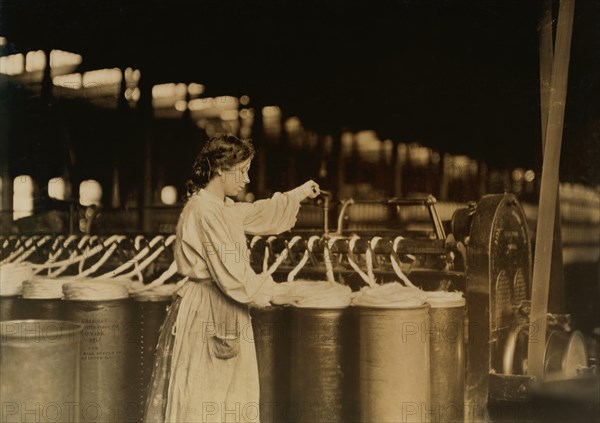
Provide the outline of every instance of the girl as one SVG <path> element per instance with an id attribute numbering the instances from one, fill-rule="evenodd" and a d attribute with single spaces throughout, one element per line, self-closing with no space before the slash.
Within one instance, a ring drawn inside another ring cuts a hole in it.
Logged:
<path id="1" fill-rule="evenodd" d="M 188 184 L 189 198 L 180 216 L 176 231 L 175 256 L 179 273 L 189 277 L 189 281 L 179 291 L 169 311 L 162 329 L 157 349 L 155 366 L 146 402 L 144 422 L 192 423 L 217 422 L 258 422 L 259 384 L 256 354 L 248 307 L 263 307 L 268 305 L 273 293 L 274 282 L 271 276 L 256 274 L 250 266 L 245 233 L 263 235 L 280 233 L 293 228 L 301 200 L 315 197 L 320 193 L 318 185 L 312 180 L 286 193 L 276 193 L 272 198 L 251 203 L 235 203 L 226 196 L 236 196 L 249 181 L 248 173 L 254 153 L 251 141 L 225 135 L 210 139 L 203 148 L 195 162 L 192 176 Z"/>

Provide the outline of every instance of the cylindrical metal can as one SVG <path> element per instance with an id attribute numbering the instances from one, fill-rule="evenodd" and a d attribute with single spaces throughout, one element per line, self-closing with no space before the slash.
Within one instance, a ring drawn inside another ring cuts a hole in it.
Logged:
<path id="1" fill-rule="evenodd" d="M 137 317 L 137 332 L 139 333 L 138 356 L 138 362 L 137 369 L 139 377 L 138 391 L 139 405 L 138 413 L 140 421 L 143 416 L 146 392 L 151 379 L 160 329 L 165 319 L 168 307 L 172 299 L 172 295 L 160 294 L 151 291 L 147 291 L 133 295 L 135 314 Z"/>
<path id="2" fill-rule="evenodd" d="M 17 318 L 18 296 L 0 296 L 0 322 L 11 320 L 13 320 Z"/>
<path id="3" fill-rule="evenodd" d="M 404 422 L 425 422 L 431 420 L 430 393 L 430 345 L 428 333 L 429 319 L 429 303 L 414 307 L 400 308 L 386 308 L 358 307 L 358 313 L 360 340 L 359 351 L 359 381 L 361 422 L 391 423 Z"/>
<path id="4" fill-rule="evenodd" d="M 290 334 L 292 338 L 291 347 L 291 400 L 287 420 L 301 423 L 324 422 L 346 422 L 345 409 L 346 402 L 344 397 L 345 373 L 343 351 L 346 342 L 345 331 L 345 319 L 348 315 L 348 308 L 332 309 L 300 308 L 291 308 L 291 329 Z"/>
<path id="5" fill-rule="evenodd" d="M 29 299 L 20 297 L 15 301 L 14 318 L 19 319 L 40 319 L 59 320 L 63 318 L 62 307 L 62 299 Z"/>
<path id="6" fill-rule="evenodd" d="M 139 342 L 139 334 L 136 329 L 133 301 L 129 299 L 127 289 L 122 285 L 115 283 L 107 290 L 107 282 L 84 281 L 66 283 L 63 288 L 65 295 L 65 318 L 83 324 L 81 351 L 81 422 L 112 423 L 137 421 L 139 410 L 139 383 L 135 383 L 139 374 L 137 365 L 138 361 L 136 347 Z"/>
<path id="7" fill-rule="evenodd" d="M 251 310 L 252 322 L 259 374 L 260 394 L 260 421 L 264 423 L 274 423 L 285 421 L 290 407 L 290 337 L 288 336 L 290 315 L 290 307 L 274 306 Z"/>
<path id="8" fill-rule="evenodd" d="M 2 404 L 2 422 L 23 422 L 27 421 L 79 423 L 80 346 L 82 326 L 73 322 L 50 320 L 12 320 L 0 323 L 1 330 L 0 349 L 0 372 L 2 379 L 0 386 L 0 396 Z"/>
<path id="9" fill-rule="evenodd" d="M 434 416 L 433 422 L 462 422 L 464 413 L 465 348 L 464 343 L 465 299 L 461 298 L 451 298 L 444 299 L 439 297 L 434 300 L 429 299 L 430 309 L 430 327 L 429 331 L 430 341 L 431 395 L 431 409 Z"/>
<path id="10" fill-rule="evenodd" d="M 35 277 L 31 280 L 23 282 L 22 295 L 16 302 L 16 316 L 20 319 L 50 319 L 59 320 L 63 319 L 62 284 L 75 280 L 72 278 L 53 278 Z"/>

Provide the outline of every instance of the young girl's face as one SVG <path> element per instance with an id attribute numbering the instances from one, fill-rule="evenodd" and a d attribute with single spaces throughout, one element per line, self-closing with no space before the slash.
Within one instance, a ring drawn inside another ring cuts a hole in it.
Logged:
<path id="1" fill-rule="evenodd" d="M 225 195 L 230 196 L 237 196 L 238 194 L 250 181 L 248 174 L 250 167 L 252 158 L 248 158 L 248 159 L 235 165 L 231 168 L 227 170 L 223 170 L 221 178 L 223 182 Z"/>

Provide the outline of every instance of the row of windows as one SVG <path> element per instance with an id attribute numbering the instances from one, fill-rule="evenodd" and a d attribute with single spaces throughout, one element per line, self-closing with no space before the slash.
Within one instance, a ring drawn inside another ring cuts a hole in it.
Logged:
<path id="1" fill-rule="evenodd" d="M 29 175 L 20 175 L 13 179 L 13 219 L 16 220 L 33 214 L 36 184 L 33 178 Z M 92 179 L 82 181 L 79 185 L 78 196 L 79 204 L 86 207 L 94 205 L 101 206 L 103 192 L 101 184 L 97 181 Z M 64 201 L 71 197 L 71 184 L 62 177 L 54 177 L 49 180 L 48 185 L 48 197 L 57 200 Z M 172 205 L 176 204 L 178 198 L 177 187 L 170 185 L 162 187 L 160 197 L 163 204 L 168 205 Z"/>

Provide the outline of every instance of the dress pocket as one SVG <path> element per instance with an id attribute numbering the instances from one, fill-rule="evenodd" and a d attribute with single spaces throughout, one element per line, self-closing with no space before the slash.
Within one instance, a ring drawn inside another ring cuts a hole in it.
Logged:
<path id="1" fill-rule="evenodd" d="M 213 352 L 216 357 L 223 360 L 230 359 L 240 354 L 240 341 L 239 337 L 221 337 L 216 335 L 211 337 Z"/>

